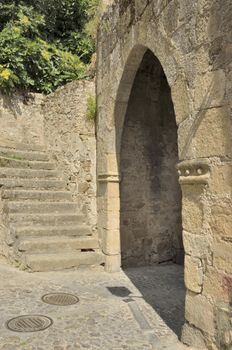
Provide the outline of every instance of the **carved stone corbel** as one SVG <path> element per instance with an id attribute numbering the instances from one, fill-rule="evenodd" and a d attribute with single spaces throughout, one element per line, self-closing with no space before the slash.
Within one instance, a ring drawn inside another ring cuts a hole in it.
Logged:
<path id="1" fill-rule="evenodd" d="M 179 183 L 182 184 L 208 184 L 208 183 L 210 176 L 210 166 L 208 160 L 204 160 L 200 159 L 202 160 L 185 160 L 176 165 L 179 177 Z"/>

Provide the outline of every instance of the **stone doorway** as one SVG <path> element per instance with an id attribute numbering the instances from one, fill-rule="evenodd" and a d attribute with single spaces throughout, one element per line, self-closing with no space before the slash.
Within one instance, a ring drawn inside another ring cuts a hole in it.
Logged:
<path id="1" fill-rule="evenodd" d="M 183 276 L 183 267 L 184 253 L 182 237 L 181 202 L 181 191 L 178 181 L 176 166 L 178 162 L 177 127 L 170 89 L 164 72 L 160 63 L 151 51 L 147 50 L 144 55 L 136 74 L 131 91 L 125 116 L 121 140 L 120 161 L 120 222 L 121 256 L 122 267 L 129 278 L 141 292 L 144 298 L 155 310 L 172 330 L 180 337 L 182 327 L 184 323 L 184 310 L 185 292 Z"/>
<path id="2" fill-rule="evenodd" d="M 144 55 L 133 84 L 125 118 L 121 142 L 120 163 L 120 173 L 121 177 L 120 188 L 120 227 L 122 267 L 141 266 L 171 261 L 181 263 L 183 259 L 182 226 L 181 219 L 181 191 L 178 181 L 176 166 L 178 162 L 177 129 L 174 110 L 169 86 L 161 64 L 151 51 L 147 50 Z"/>

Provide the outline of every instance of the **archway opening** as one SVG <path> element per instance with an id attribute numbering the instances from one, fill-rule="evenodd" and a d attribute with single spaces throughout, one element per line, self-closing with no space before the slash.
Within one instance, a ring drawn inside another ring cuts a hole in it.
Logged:
<path id="1" fill-rule="evenodd" d="M 176 170 L 176 165 L 178 161 L 177 128 L 170 89 L 163 69 L 159 61 L 149 49 L 144 55 L 135 77 L 127 107 L 121 141 L 120 160 L 120 173 L 121 177 L 120 190 L 120 223 L 122 267 L 133 282 L 140 290 L 145 298 L 156 310 L 171 328 L 179 335 L 184 321 L 184 298 L 183 267 L 184 253 L 182 239 L 181 204 L 181 191 Z"/>

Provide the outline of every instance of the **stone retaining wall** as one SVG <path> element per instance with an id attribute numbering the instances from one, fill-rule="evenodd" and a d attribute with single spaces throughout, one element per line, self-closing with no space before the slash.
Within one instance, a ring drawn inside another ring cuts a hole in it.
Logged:
<path id="1" fill-rule="evenodd" d="M 68 188 L 72 192 L 74 201 L 77 202 L 88 223 L 95 229 L 96 223 L 96 153 L 95 122 L 87 120 L 87 98 L 90 96 L 95 96 L 95 84 L 91 81 L 75 81 L 60 88 L 45 98 L 43 109 L 46 148 L 56 161 L 59 169 L 63 171 Z"/>
<path id="2" fill-rule="evenodd" d="M 44 96 L 41 94 L 30 94 L 26 96 L 21 93 L 15 93 L 13 96 L 7 96 L 0 93 L 0 146 L 8 146 L 17 147 L 17 145 L 22 143 L 27 145 L 34 144 L 41 146 L 45 145 L 44 144 L 44 134 L 43 117 L 41 113 L 41 105 L 43 102 Z"/>

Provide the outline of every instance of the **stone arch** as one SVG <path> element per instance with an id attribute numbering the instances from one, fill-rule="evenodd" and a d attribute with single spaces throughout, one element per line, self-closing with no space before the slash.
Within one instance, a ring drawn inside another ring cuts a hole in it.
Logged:
<path id="1" fill-rule="evenodd" d="M 97 84 L 98 106 L 97 143 L 98 160 L 97 164 L 98 186 L 98 228 L 105 258 L 106 271 L 115 271 L 120 267 L 119 214 L 119 185 L 120 177 L 118 165 L 120 138 L 116 131 L 116 122 L 119 131 L 124 120 L 126 102 L 130 93 L 131 86 L 125 82 L 134 80 L 135 70 L 129 75 L 126 70 L 130 57 L 134 57 L 138 51 L 137 66 L 145 48 L 149 48 L 159 60 L 165 72 L 171 90 L 178 129 L 178 149 L 180 162 L 178 166 L 179 180 L 182 190 L 182 216 L 184 245 L 186 254 L 185 261 L 186 309 L 183 339 L 186 343 L 201 348 L 216 346 L 220 349 L 223 330 L 217 327 L 217 315 L 224 312 L 220 309 L 222 304 L 231 305 L 231 288 L 223 287 L 228 284 L 223 282 L 224 274 L 231 280 L 231 266 L 226 261 L 231 254 L 231 242 L 227 239 L 231 234 L 230 226 L 231 218 L 231 128 L 231 74 L 229 50 L 230 44 L 228 35 L 231 31 L 227 17 L 231 11 L 227 0 L 223 1 L 226 11 L 221 11 L 218 4 L 211 1 L 191 7 L 186 2 L 170 1 L 150 1 L 146 2 L 117 0 L 104 15 L 98 38 L 98 75 Z M 211 289 L 213 280 L 217 287 Z M 121 88 L 124 84 L 123 94 L 120 95 Z M 227 320 L 225 328 L 230 326 Z"/>
<path id="2" fill-rule="evenodd" d="M 177 67 L 177 60 L 174 53 L 173 56 L 173 62 L 175 62 L 175 70 L 179 72 L 175 80 L 169 70 L 166 66 L 165 59 L 159 47 L 153 43 L 146 42 L 148 43 L 137 43 L 128 50 L 117 87 L 117 91 L 114 103 L 113 123 L 118 133 L 115 140 L 115 153 L 118 154 L 120 149 L 121 136 L 120 133 L 122 131 L 128 102 L 135 77 L 144 55 L 147 50 L 151 51 L 156 58 L 157 58 L 161 65 L 169 85 L 171 89 L 172 99 L 175 111 L 175 116 L 177 125 L 188 116 L 189 108 L 189 104 L 187 88 L 187 81 L 182 72 L 181 67 Z M 164 42 L 164 46 L 170 44 L 165 37 Z M 182 98 L 180 101 L 178 94 L 181 94 Z"/>
<path id="3" fill-rule="evenodd" d="M 105 231 L 103 242 L 107 250 L 108 250 L 118 254 L 106 255 L 108 262 L 110 258 L 114 260 L 116 255 L 119 255 L 113 265 L 110 263 L 106 265 L 109 270 L 119 269 L 121 265 L 121 254 L 120 229 L 120 216 L 119 212 L 120 208 L 120 157 L 121 141 L 125 117 L 127 110 L 129 100 L 135 77 L 146 52 L 150 51 L 154 57 L 159 63 L 162 68 L 167 79 L 172 82 L 172 77 L 166 75 L 166 71 L 155 54 L 156 49 L 140 44 L 135 44 L 131 49 L 125 60 L 125 64 L 122 71 L 120 81 L 117 87 L 117 91 L 114 103 L 113 117 L 112 126 L 113 124 L 114 142 L 114 148 L 110 150 L 110 154 L 108 154 L 106 163 L 107 169 L 107 175 L 100 174 L 100 183 L 105 181 L 109 183 L 108 188 L 109 193 L 113 187 L 113 198 L 110 193 L 107 194 L 111 197 L 109 205 L 113 210 L 109 211 L 114 215 L 114 221 L 116 224 L 117 229 Z M 175 110 L 175 102 L 178 107 L 179 100 L 174 92 L 172 95 L 172 100 Z M 178 118 L 176 118 L 176 123 L 178 126 Z M 106 207 L 107 217 L 109 213 Z M 173 117 L 176 117 L 175 112 Z M 175 92 L 175 85 L 173 89 Z"/>
<path id="4" fill-rule="evenodd" d="M 122 218 L 127 216 L 125 205 L 123 209 L 122 207 L 125 194 L 122 190 L 122 183 L 121 178 L 122 170 L 120 166 L 122 158 L 122 154 L 121 150 L 123 130 L 125 130 L 125 119 L 130 101 L 130 97 L 135 83 L 136 77 L 146 54 L 149 54 L 155 67 L 158 68 L 158 75 L 153 75 L 150 80 L 158 78 L 158 84 L 165 84 L 165 91 L 168 92 L 168 100 L 172 103 L 170 89 L 164 72 L 161 64 L 158 59 L 148 47 L 141 45 L 135 45 L 128 56 L 115 99 L 113 126 L 112 128 L 115 134 L 114 149 L 116 153 L 111 152 L 107 157 L 107 174 L 101 176 L 101 188 L 108 197 L 106 210 L 107 220 L 107 227 L 104 231 L 103 235 L 103 251 L 106 252 L 106 267 L 108 271 L 114 271 L 119 269 L 121 265 L 121 257 L 124 257 L 124 268 L 126 263 L 124 251 L 126 249 L 130 255 L 131 250 L 126 247 L 125 240 L 122 224 Z M 165 167 L 171 169 L 170 174 L 160 171 L 159 175 L 152 181 L 148 180 L 142 190 L 149 192 L 149 187 L 153 187 L 147 197 L 147 207 L 150 207 L 150 211 L 145 213 L 146 217 L 145 220 L 150 221 L 149 225 L 146 229 L 145 236 L 139 233 L 140 237 L 137 240 L 138 244 L 144 251 L 144 255 L 132 263 L 144 265 L 154 264 L 168 261 L 183 262 L 183 251 L 181 217 L 181 193 L 175 166 L 178 161 L 177 130 L 175 115 L 172 104 L 172 113 L 166 121 L 173 131 L 171 139 L 169 138 L 175 149 L 174 156 L 171 163 Z M 165 193 L 157 190 L 157 183 L 162 182 L 161 177 L 169 176 L 169 185 L 165 184 L 168 189 Z M 149 170 L 154 176 L 155 166 L 151 165 L 155 160 L 156 156 L 149 160 Z M 183 308 L 181 308 L 180 321 L 176 330 L 179 335 L 183 320 Z M 169 205 L 164 209 L 165 195 L 169 196 Z M 162 208 L 162 212 L 157 213 L 155 207 L 159 206 L 158 200 Z M 157 163 L 165 158 L 159 155 Z M 165 126 L 160 132 L 167 132 Z M 182 304 L 184 304 L 184 298 L 180 298 Z M 152 137 L 150 141 L 149 147 L 151 147 Z M 170 188 L 174 182 L 174 188 Z M 140 217 L 144 213 L 140 211 Z M 136 250 L 137 246 L 131 248 Z M 176 235 L 173 228 L 176 228 Z M 157 220 L 156 228 L 154 224 Z M 145 222 L 141 222 L 142 227 Z M 155 123 L 152 127 L 156 128 Z M 140 245 L 143 240 L 145 243 Z M 172 178 L 175 180 L 172 184 Z M 134 220 L 131 215 L 130 219 Z M 160 167 L 156 167 L 156 171 Z M 133 189 L 129 192 L 133 193 Z M 156 114 L 153 119 L 156 119 Z"/>
<path id="5" fill-rule="evenodd" d="M 131 91 L 136 74 L 145 53 L 149 49 L 143 45 L 135 45 L 130 52 L 128 56 L 123 70 L 118 89 L 115 102 L 114 115 L 114 123 L 116 131 L 115 148 L 117 156 L 120 154 L 121 140 L 121 134 L 123 129 L 124 121 L 128 103 L 130 97 Z"/>
<path id="6" fill-rule="evenodd" d="M 183 261 L 182 225 L 181 220 L 181 193 L 176 168 L 178 161 L 177 128 L 171 93 L 165 74 L 160 62 L 148 48 L 144 54 L 133 80 L 131 92 L 127 104 L 126 115 L 120 116 L 125 118 L 120 132 L 117 123 L 117 115 L 115 115 L 116 143 L 119 138 L 118 155 L 120 177 L 120 228 L 121 246 L 122 266 L 131 266 L 150 265 L 170 261 Z"/>

